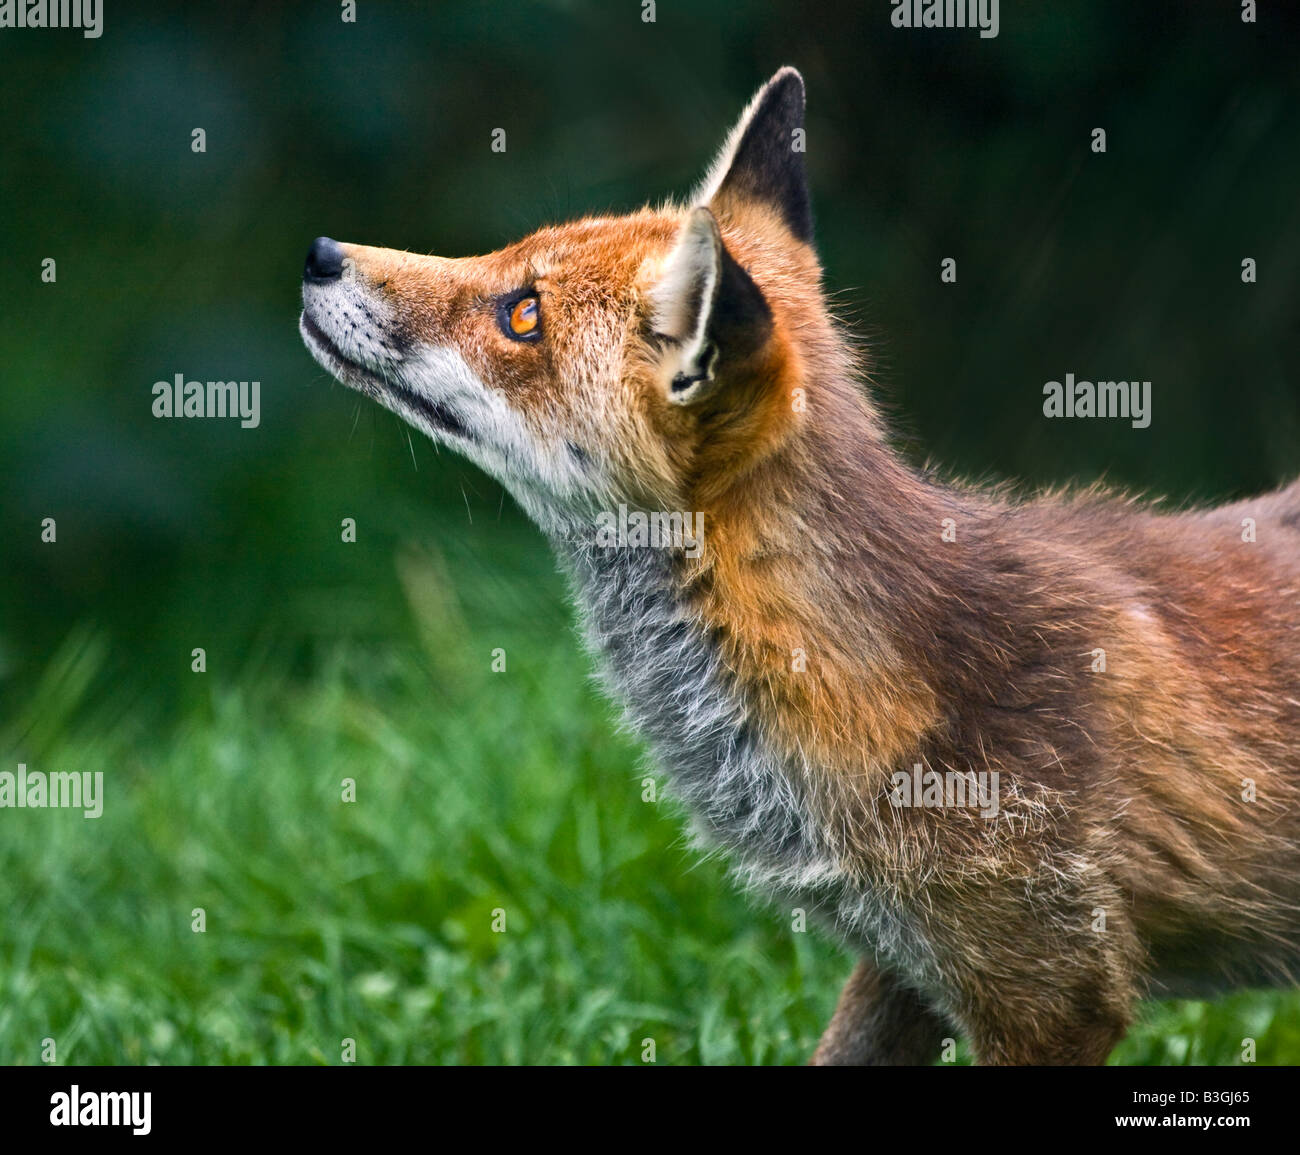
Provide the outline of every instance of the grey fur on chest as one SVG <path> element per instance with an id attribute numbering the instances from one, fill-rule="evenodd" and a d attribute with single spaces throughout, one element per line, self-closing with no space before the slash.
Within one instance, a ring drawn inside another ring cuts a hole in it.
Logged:
<path id="1" fill-rule="evenodd" d="M 692 815 L 697 838 L 704 846 L 725 850 L 748 885 L 802 899 L 828 912 L 839 906 L 843 875 L 834 848 L 812 815 L 796 769 L 788 765 L 764 742 L 762 727 L 729 676 L 704 625 L 680 599 L 668 550 L 602 547 L 569 543 L 560 552 L 575 588 L 585 639 L 607 690 L 622 707 L 627 724 L 650 745 L 654 759 Z"/>
<path id="2" fill-rule="evenodd" d="M 785 768 L 765 745 L 757 722 L 724 671 L 711 637 L 678 598 L 669 551 L 659 549 L 609 548 L 570 543 L 560 552 L 575 587 L 586 644 L 596 661 L 604 685 L 623 708 L 626 722 L 649 743 L 656 762 L 691 812 L 702 842 L 731 852 L 751 883 L 777 885 L 810 876 L 825 877 L 827 862 L 804 798 Z"/>
<path id="3" fill-rule="evenodd" d="M 603 548 L 569 538 L 556 548 L 573 584 L 586 643 L 608 692 L 622 707 L 626 723 L 649 744 L 654 759 L 691 814 L 698 842 L 725 851 L 738 875 L 747 884 L 830 922 L 846 938 L 902 965 L 918 976 L 929 973 L 931 961 L 911 918 L 888 897 L 852 883 L 831 833 L 820 828 L 800 783 L 806 779 L 765 743 L 761 727 L 726 669 L 706 628 L 680 599 L 670 552 L 656 549 Z"/>

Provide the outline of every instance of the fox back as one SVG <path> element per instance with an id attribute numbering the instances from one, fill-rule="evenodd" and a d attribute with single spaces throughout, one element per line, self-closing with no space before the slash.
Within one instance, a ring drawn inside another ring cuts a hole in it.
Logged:
<path id="1" fill-rule="evenodd" d="M 726 852 L 743 881 L 815 914 L 862 957 L 816 1054 L 816 1062 L 932 1062 L 953 1030 L 965 1032 L 982 1063 L 1100 1063 L 1123 1034 L 1142 994 L 1201 994 L 1240 984 L 1292 983 L 1300 945 L 1300 484 L 1233 507 L 1171 513 L 1096 489 L 1027 498 L 944 482 L 911 468 L 891 446 L 850 345 L 826 308 L 803 161 L 803 81 L 787 67 L 758 91 L 699 189 L 683 203 L 547 228 L 489 256 L 451 259 L 317 239 L 304 269 L 302 338 L 324 368 L 499 478 L 546 533 L 571 580 L 587 642 L 610 688 L 688 806 L 700 841 Z"/>

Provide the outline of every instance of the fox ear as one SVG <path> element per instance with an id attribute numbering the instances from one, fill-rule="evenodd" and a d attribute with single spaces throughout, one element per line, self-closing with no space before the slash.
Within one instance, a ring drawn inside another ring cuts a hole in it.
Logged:
<path id="1" fill-rule="evenodd" d="M 651 294 L 653 328 L 672 347 L 669 364 L 671 372 L 670 401 L 689 405 L 714 391 L 718 373 L 739 368 L 765 344 L 771 329 L 771 314 L 765 299 L 746 271 L 732 258 L 724 245 L 716 219 L 708 208 L 695 208 L 690 214 Z"/>
<path id="2" fill-rule="evenodd" d="M 707 204 L 724 219 L 735 206 L 758 203 L 770 206 L 797 240 L 811 244 L 813 237 L 811 202 L 804 161 L 804 121 L 805 91 L 802 77 L 797 70 L 787 67 L 780 69 L 753 98 L 733 130 L 695 198 L 696 204 Z"/>

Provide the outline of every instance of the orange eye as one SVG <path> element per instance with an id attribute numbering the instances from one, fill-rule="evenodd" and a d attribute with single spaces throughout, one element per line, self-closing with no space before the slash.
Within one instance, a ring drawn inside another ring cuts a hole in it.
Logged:
<path id="1" fill-rule="evenodd" d="M 535 296 L 526 296 L 514 304 L 509 314 L 508 325 L 511 335 L 518 337 L 527 337 L 535 333 L 540 321 L 539 303 Z"/>

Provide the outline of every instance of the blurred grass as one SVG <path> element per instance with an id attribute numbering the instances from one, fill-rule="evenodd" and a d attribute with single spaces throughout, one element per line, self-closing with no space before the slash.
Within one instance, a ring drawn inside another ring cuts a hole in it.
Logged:
<path id="1" fill-rule="evenodd" d="M 538 634 L 531 620 L 466 620 L 445 567 L 441 592 L 424 598 L 423 645 L 339 646 L 310 679 L 292 679 L 274 669 L 193 675 L 203 699 L 178 726 L 154 730 L 110 697 L 97 705 L 85 697 L 110 649 L 104 636 L 81 630 L 70 636 L 4 737 L 6 761 L 26 760 L 31 770 L 103 770 L 105 814 L 94 821 L 73 812 L 0 810 L 0 871 L 10 902 L 0 933 L 0 1063 L 36 1063 L 49 1036 L 62 1063 L 340 1063 L 343 1039 L 354 1039 L 359 1063 L 637 1063 L 649 1037 L 661 1063 L 800 1063 L 807 1058 L 852 962 L 814 934 L 791 933 L 788 913 L 748 901 L 726 881 L 721 865 L 687 849 L 673 805 L 643 802 L 638 749 L 617 732 L 588 678 L 585 658 L 565 631 Z M 1132 1063 L 1236 1063 L 1243 1036 L 1257 1038 L 1259 1063 L 1300 1062 L 1300 996 L 1247 993 L 1217 1003 L 1154 1004 L 1113 1060 Z M 559 604 L 555 580 L 521 589 L 545 606 Z M 504 648 L 507 670 L 493 674 L 490 651 Z M 206 932 L 191 931 L 193 909 L 206 912 Z M 342 801 L 344 779 L 355 780 L 355 802 Z M 492 931 L 495 910 L 505 910 L 505 932 Z"/>
<path id="2" fill-rule="evenodd" d="M 149 734 L 129 715 L 90 710 L 83 726 L 74 720 L 94 666 L 105 659 L 105 639 L 80 633 L 71 638 L 3 744 L 35 769 L 104 769 L 106 810 L 97 821 L 69 812 L 0 810 L 0 873 L 13 895 L 0 946 L 0 1062 L 38 1062 L 42 1038 L 55 1037 L 61 1062 L 338 1062 L 343 1038 L 356 1039 L 358 1061 L 398 1063 L 638 1062 L 643 1038 L 655 1038 L 660 1062 L 796 1060 L 812 1045 L 843 965 L 827 947 L 784 932 L 778 912 L 757 912 L 729 890 L 716 863 L 697 864 L 669 807 L 643 802 L 637 750 L 617 734 L 587 678 L 585 659 L 564 633 L 539 646 L 527 631 L 489 630 L 475 643 L 442 613 L 424 625 L 424 649 L 341 647 L 311 680 L 205 674 L 206 702 L 172 731 Z M 191 911 L 206 911 L 206 933 L 191 932 Z M 494 648 L 505 650 L 507 671 L 491 673 Z M 356 782 L 356 802 L 340 801 L 347 778 Z M 491 930 L 497 908 L 505 910 L 506 932 Z"/>

